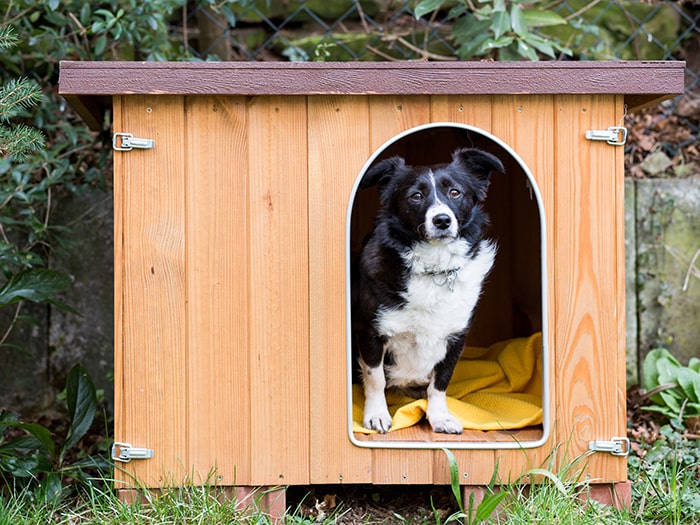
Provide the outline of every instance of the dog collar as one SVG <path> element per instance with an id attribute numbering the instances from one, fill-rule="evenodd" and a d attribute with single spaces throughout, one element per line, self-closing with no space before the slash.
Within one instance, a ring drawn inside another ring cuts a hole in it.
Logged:
<path id="1" fill-rule="evenodd" d="M 425 270 L 424 275 L 430 276 L 435 284 L 439 286 L 447 286 L 450 291 L 454 291 L 454 283 L 462 267 L 460 267 L 443 270 Z"/>

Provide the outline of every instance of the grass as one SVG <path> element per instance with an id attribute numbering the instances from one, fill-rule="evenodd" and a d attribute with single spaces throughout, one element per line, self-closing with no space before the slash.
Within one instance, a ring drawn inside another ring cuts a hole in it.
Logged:
<path id="1" fill-rule="evenodd" d="M 28 493 L 10 497 L 0 508 L 0 525 L 156 525 L 183 524 L 220 525 L 243 524 L 271 524 L 275 522 L 262 510 L 244 511 L 236 508 L 235 503 L 225 496 L 221 488 L 210 487 L 189 487 L 173 489 L 162 493 L 143 491 L 144 501 L 129 503 L 121 500 L 110 490 L 101 490 L 94 487 L 78 497 L 57 505 L 37 504 Z"/>
<path id="2" fill-rule="evenodd" d="M 639 525 L 700 525 L 700 443 L 672 425 L 666 425 L 648 442 L 635 443 L 634 452 L 629 459 L 630 478 L 633 482 L 633 506 L 629 511 L 615 509 L 592 502 L 582 503 L 580 496 L 586 492 L 588 483 L 584 475 L 586 457 L 576 458 L 555 471 L 555 461 L 530 470 L 525 477 L 488 495 L 480 505 L 471 502 L 462 502 L 458 485 L 453 486 L 457 509 L 454 513 L 445 515 L 433 512 L 419 518 L 403 516 L 397 511 L 395 523 L 419 523 L 425 525 L 445 525 L 449 523 L 499 525 L 619 525 L 633 523 Z M 119 499 L 106 483 L 99 483 L 58 504 L 43 504 L 37 501 L 36 495 L 28 491 L 3 496 L 0 512 L 0 525 L 188 525 L 192 524 L 213 525 L 250 524 L 271 525 L 277 522 L 255 504 L 247 511 L 239 510 L 220 487 L 212 486 L 176 488 L 161 492 L 143 491 L 143 502 L 128 503 Z M 359 523 L 349 512 L 348 502 L 318 521 L 293 509 L 284 516 L 283 523 L 292 525 L 350 523 Z M 386 519 L 376 522 L 368 515 L 361 523 L 390 523 Z"/>

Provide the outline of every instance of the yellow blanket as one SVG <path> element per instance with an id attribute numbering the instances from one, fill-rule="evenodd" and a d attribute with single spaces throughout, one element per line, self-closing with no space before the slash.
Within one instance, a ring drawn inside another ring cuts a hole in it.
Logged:
<path id="1" fill-rule="evenodd" d="M 516 429 L 542 423 L 542 347 L 541 332 L 528 337 L 513 339 L 496 343 L 488 348 L 465 347 L 462 359 L 458 363 L 447 391 L 447 403 L 451 413 L 461 421 L 465 429 L 488 430 Z M 393 420 L 392 430 L 397 430 L 417 424 L 425 415 L 427 404 L 425 399 L 416 400 L 397 393 L 387 392 L 387 401 Z M 362 427 L 364 397 L 361 385 L 353 385 L 353 432 L 375 433 Z"/>

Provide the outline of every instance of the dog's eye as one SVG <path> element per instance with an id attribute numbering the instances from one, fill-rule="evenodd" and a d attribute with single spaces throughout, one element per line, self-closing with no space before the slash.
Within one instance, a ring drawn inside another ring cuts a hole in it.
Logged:
<path id="1" fill-rule="evenodd" d="M 422 202 L 424 198 L 423 194 L 420 192 L 415 192 L 409 196 L 409 200 L 413 201 L 414 202 Z"/>
<path id="2" fill-rule="evenodd" d="M 448 191 L 448 196 L 452 199 L 457 199 L 463 196 L 462 192 L 454 188 L 453 188 Z"/>

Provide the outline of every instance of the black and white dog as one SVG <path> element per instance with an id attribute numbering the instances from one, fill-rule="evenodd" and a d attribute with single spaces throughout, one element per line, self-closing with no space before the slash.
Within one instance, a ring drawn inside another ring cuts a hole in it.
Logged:
<path id="1" fill-rule="evenodd" d="M 380 206 L 372 232 L 367 239 L 361 255 L 353 289 L 353 330 L 365 395 L 363 426 L 385 434 L 392 424 L 385 397 L 385 388 L 397 387 L 415 397 L 427 397 L 428 405 L 426 416 L 434 432 L 459 434 L 463 425 L 448 411 L 445 392 L 463 348 L 465 336 L 485 278 L 493 264 L 496 248 L 484 235 L 488 219 L 483 206 L 492 172 L 504 172 L 503 164 L 493 155 L 477 149 L 465 148 L 454 151 L 451 163 L 428 167 L 411 167 L 399 156 L 382 160 L 367 171 L 360 184 L 361 189 L 379 184 Z"/>

